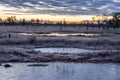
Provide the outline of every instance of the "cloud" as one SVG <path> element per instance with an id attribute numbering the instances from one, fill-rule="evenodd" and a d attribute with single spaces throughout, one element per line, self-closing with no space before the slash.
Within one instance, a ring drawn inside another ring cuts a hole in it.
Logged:
<path id="1" fill-rule="evenodd" d="M 113 0 L 113 2 L 120 2 L 120 0 Z"/>
<path id="2" fill-rule="evenodd" d="M 119 7 L 120 1 L 120 0 L 1 0 L 0 3 L 0 8 L 1 6 L 3 7 L 1 8 L 0 9 L 0 11 L 4 13 L 9 13 L 7 12 L 12 13 L 13 11 L 13 15 L 15 11 L 16 13 L 20 14 L 18 13 L 29 14 L 53 14 L 70 15 L 75 15 L 84 14 L 88 15 L 99 14 L 104 14 L 102 13 L 111 14 L 109 13 L 120 11 L 120 5 Z M 6 10 L 7 9 L 9 10 Z"/>

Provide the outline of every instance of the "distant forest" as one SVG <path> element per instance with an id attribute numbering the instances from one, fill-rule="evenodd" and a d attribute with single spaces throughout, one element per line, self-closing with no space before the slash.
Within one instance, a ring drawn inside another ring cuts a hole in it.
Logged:
<path id="1" fill-rule="evenodd" d="M 95 20 L 95 17 L 92 18 L 92 20 L 86 20 L 79 23 L 75 23 L 71 22 L 70 24 L 70 22 L 66 22 L 65 19 L 62 21 L 56 22 L 47 20 L 37 19 L 33 19 L 29 20 L 29 21 L 24 18 L 22 18 L 18 20 L 17 20 L 16 16 L 12 16 L 8 17 L 4 20 L 3 21 L 1 17 L 0 20 L 0 26 L 11 26 L 9 25 L 14 26 L 74 26 L 72 27 L 79 26 L 84 26 L 88 29 L 90 27 L 95 28 L 95 27 L 103 29 L 106 29 L 113 28 L 111 29 L 120 28 L 120 12 L 115 12 L 117 13 L 113 13 L 112 16 L 114 18 L 110 19 L 106 18 L 109 16 L 105 15 L 104 16 L 104 20 Z"/>

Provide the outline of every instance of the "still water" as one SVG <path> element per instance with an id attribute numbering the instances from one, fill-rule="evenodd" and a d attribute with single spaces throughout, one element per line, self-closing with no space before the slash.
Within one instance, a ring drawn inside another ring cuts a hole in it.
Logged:
<path id="1" fill-rule="evenodd" d="M 40 51 L 42 53 L 78 53 L 76 54 L 81 53 L 91 53 L 98 52 L 102 52 L 111 51 L 109 50 L 92 50 L 86 49 L 72 48 L 37 48 L 33 50 L 38 51 Z"/>
<path id="2" fill-rule="evenodd" d="M 55 62 L 57 63 L 45 63 L 49 65 L 50 66 L 38 67 L 30 67 L 26 66 L 33 63 L 10 63 L 14 67 L 7 68 L 2 67 L 4 66 L 0 66 L 0 80 L 120 80 L 120 64 L 111 64 L 113 63 L 105 64 L 100 64 L 84 63 L 63 63 L 59 62 L 61 63 Z"/>

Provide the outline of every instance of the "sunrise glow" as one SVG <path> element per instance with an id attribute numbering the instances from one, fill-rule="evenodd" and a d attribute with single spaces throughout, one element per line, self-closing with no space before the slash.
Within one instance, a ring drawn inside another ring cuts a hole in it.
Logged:
<path id="1" fill-rule="evenodd" d="M 33 2 L 35 1 L 29 0 L 31 1 L 23 1 L 23 0 L 16 2 L 18 1 L 10 0 L 5 2 L 4 0 L 2 1 L 0 1 L 0 17 L 5 19 L 8 16 L 15 16 L 19 19 L 21 18 L 25 18 L 26 20 L 30 20 L 32 18 L 36 19 L 36 18 L 45 20 L 56 21 L 62 21 L 64 20 L 68 22 L 79 22 L 85 20 L 93 20 L 93 16 L 95 20 L 102 20 L 106 18 L 103 15 L 104 13 L 108 15 L 113 14 L 111 13 L 115 12 L 119 11 L 120 8 L 118 4 L 119 2 L 119 0 L 109 0 L 106 2 L 105 2 L 101 0 L 94 0 L 78 1 L 80 0 L 72 1 L 62 1 L 64 0 L 58 1 L 51 0 L 49 1 L 40 0 Z M 110 18 L 109 16 L 108 19 Z"/>

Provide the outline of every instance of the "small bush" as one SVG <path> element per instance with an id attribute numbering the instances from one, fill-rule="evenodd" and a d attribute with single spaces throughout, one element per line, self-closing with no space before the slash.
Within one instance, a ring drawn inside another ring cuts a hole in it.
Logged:
<path id="1" fill-rule="evenodd" d="M 37 40 L 36 36 L 33 36 L 29 38 L 28 37 L 28 41 L 29 43 L 33 43 L 37 41 Z"/>
<path id="2" fill-rule="evenodd" d="M 13 51 L 15 52 L 12 52 L 10 53 L 17 56 L 26 57 L 30 56 L 21 52 Z"/>

